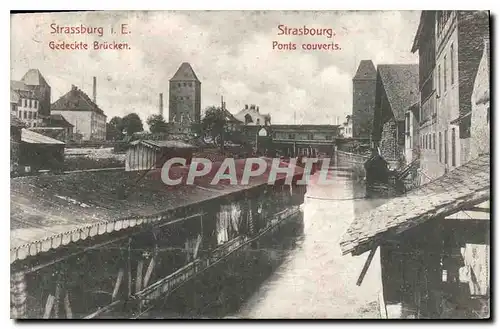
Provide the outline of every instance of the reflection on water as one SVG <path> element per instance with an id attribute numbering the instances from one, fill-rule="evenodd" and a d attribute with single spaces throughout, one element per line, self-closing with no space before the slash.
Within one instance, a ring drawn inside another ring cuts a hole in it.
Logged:
<path id="1" fill-rule="evenodd" d="M 365 190 L 363 184 L 354 181 L 343 172 L 337 172 L 333 168 L 331 175 L 338 175 L 333 184 L 322 186 L 311 184 L 308 188 L 302 214 L 289 220 L 278 229 L 261 238 L 256 245 L 247 247 L 213 269 L 199 276 L 164 300 L 164 305 L 147 314 L 148 318 L 219 318 L 224 317 L 257 318 L 378 318 L 378 295 L 380 287 L 380 261 L 376 254 L 360 288 L 355 284 L 366 259 L 367 254 L 356 257 L 341 255 L 339 244 L 341 236 L 355 217 L 381 204 L 386 200 L 364 199 Z"/>
<path id="2" fill-rule="evenodd" d="M 163 305 L 145 314 L 145 318 L 218 318 L 230 316 L 239 310 L 246 300 L 250 298 L 278 267 L 292 258 L 292 252 L 300 245 L 303 234 L 303 222 L 302 213 L 290 219 L 261 238 L 255 245 L 246 247 L 238 252 L 222 263 L 197 277 L 164 300 Z"/>

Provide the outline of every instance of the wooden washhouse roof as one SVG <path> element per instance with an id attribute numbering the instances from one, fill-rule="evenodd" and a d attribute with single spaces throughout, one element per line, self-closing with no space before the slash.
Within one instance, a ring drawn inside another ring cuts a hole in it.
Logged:
<path id="1" fill-rule="evenodd" d="M 395 198 L 384 204 L 355 218 L 351 225 L 343 236 L 340 243 L 343 255 L 350 253 L 358 255 L 373 248 L 381 242 L 427 221 L 450 215 L 467 207 L 471 207 L 486 201 L 490 199 L 490 154 L 485 154 L 474 160 L 467 163 L 428 183 L 423 185 L 403 196 Z"/>
<path id="2" fill-rule="evenodd" d="M 199 203 L 267 184 L 271 159 L 265 159 L 268 164 L 268 170 L 261 175 L 250 179 L 248 185 L 229 185 L 228 181 L 214 185 L 210 184 L 221 163 L 214 163 L 209 174 L 196 178 L 193 185 L 184 184 L 189 167 L 172 167 L 169 173 L 170 179 L 183 178 L 183 183 L 176 186 L 168 186 L 161 181 L 161 169 L 147 172 L 104 171 L 71 173 L 62 175 L 46 175 L 11 178 L 11 263 L 64 245 L 91 237 L 117 231 L 130 227 L 177 219 L 170 216 L 172 210 L 188 206 L 193 206 Z M 245 163 L 245 159 L 236 160 L 236 170 L 239 184 Z M 303 169 L 297 166 L 295 170 L 295 175 L 302 175 Z M 285 174 L 278 174 L 277 181 L 285 178 Z"/>
<path id="3" fill-rule="evenodd" d="M 165 148 L 182 149 L 192 149 L 196 148 L 196 147 L 188 143 L 178 140 L 137 140 L 130 143 L 133 146 L 139 144 L 149 147 L 157 149 Z"/>

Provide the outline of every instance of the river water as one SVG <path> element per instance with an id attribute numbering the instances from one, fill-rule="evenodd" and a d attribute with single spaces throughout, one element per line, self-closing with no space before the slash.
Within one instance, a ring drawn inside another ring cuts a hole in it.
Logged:
<path id="1" fill-rule="evenodd" d="M 341 255 L 339 244 L 342 235 L 356 216 L 383 203 L 384 199 L 366 199 L 364 186 L 340 168 L 332 168 L 330 174 L 335 176 L 333 183 L 326 185 L 309 184 L 304 203 L 302 213 L 290 219 L 273 233 L 260 239 L 257 246 L 247 248 L 212 270 L 196 278 L 163 301 L 163 305 L 148 313 L 149 318 L 352 318 L 379 318 L 378 295 L 381 288 L 380 277 L 380 262 L 377 253 L 360 287 L 356 283 L 368 253 L 355 257 Z"/>

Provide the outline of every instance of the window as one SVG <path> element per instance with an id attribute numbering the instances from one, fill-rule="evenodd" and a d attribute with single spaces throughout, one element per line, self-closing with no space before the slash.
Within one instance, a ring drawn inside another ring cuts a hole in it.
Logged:
<path id="1" fill-rule="evenodd" d="M 34 121 L 33 126 L 34 127 L 36 127 L 36 123 Z"/>
<path id="2" fill-rule="evenodd" d="M 448 130 L 445 130 L 444 135 L 444 163 L 447 164 L 448 164 L 448 134 Z"/>
<path id="3" fill-rule="evenodd" d="M 28 103 L 27 99 L 24 99 L 24 107 L 28 107 Z"/>
<path id="4" fill-rule="evenodd" d="M 452 43 L 450 46 L 450 78 L 451 80 L 450 85 L 453 85 L 454 83 L 454 46 Z"/>
<path id="5" fill-rule="evenodd" d="M 33 115 L 33 119 L 37 119 L 37 112 L 34 112 Z"/>
<path id="6" fill-rule="evenodd" d="M 188 96 L 186 96 L 186 99 L 189 100 L 191 98 Z"/>
<path id="7" fill-rule="evenodd" d="M 38 108 L 38 101 L 36 100 L 34 100 L 34 107 L 35 109 Z"/>
<path id="8" fill-rule="evenodd" d="M 445 54 L 444 59 L 443 76 L 444 92 L 446 92 L 447 88 L 447 57 Z"/>
<path id="9" fill-rule="evenodd" d="M 28 112 L 28 119 L 32 119 L 32 112 L 30 112 L 32 111 Z"/>
<path id="10" fill-rule="evenodd" d="M 260 125 L 260 120 L 261 119 L 257 118 L 256 123 L 258 125 Z"/>
<path id="11" fill-rule="evenodd" d="M 451 148 L 452 155 L 451 153 L 452 159 L 452 166 L 456 167 L 456 145 L 455 143 L 456 139 L 456 135 L 455 128 L 452 128 L 451 137 Z"/>
<path id="12" fill-rule="evenodd" d="M 439 162 L 442 162 L 442 134 L 443 133 L 439 132 L 439 147 L 438 145 L 439 149 Z"/>
<path id="13" fill-rule="evenodd" d="M 29 103 L 29 107 L 32 108 L 32 101 L 30 98 Z"/>
<path id="14" fill-rule="evenodd" d="M 184 85 L 185 88 L 187 85 L 188 84 L 184 82 L 183 86 Z"/>
<path id="15" fill-rule="evenodd" d="M 24 119 L 27 119 L 27 111 L 24 111 L 23 116 Z"/>
<path id="16" fill-rule="evenodd" d="M 308 140 L 313 140 L 314 138 L 313 134 L 311 133 L 309 133 L 308 136 Z"/>
<path id="17" fill-rule="evenodd" d="M 21 118 L 22 116 L 22 111 L 18 111 L 18 117 Z"/>
<path id="18" fill-rule="evenodd" d="M 438 90 L 438 96 L 440 96 L 441 90 L 441 68 L 439 64 L 438 69 L 438 84 L 437 82 Z"/>
<path id="19" fill-rule="evenodd" d="M 295 139 L 295 134 L 289 134 L 288 138 L 289 136 L 289 139 Z"/>
<path id="20" fill-rule="evenodd" d="M 180 88 L 181 87 L 181 83 L 178 83 L 178 87 Z"/>
<path id="21" fill-rule="evenodd" d="M 436 150 L 436 135 L 434 132 L 432 136 L 433 142 L 433 149 Z"/>
<path id="22" fill-rule="evenodd" d="M 188 85 L 190 86 L 188 87 L 192 87 L 192 83 L 190 81 Z"/>

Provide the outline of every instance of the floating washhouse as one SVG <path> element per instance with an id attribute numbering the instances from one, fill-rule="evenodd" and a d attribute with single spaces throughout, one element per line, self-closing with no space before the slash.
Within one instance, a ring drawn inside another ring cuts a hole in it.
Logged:
<path id="1" fill-rule="evenodd" d="M 125 161 L 125 171 L 144 170 L 148 170 L 156 168 L 161 168 L 165 162 L 171 158 L 176 157 L 185 158 L 187 163 L 189 164 L 192 158 L 193 153 L 196 147 L 183 141 L 175 140 L 138 140 L 131 142 L 127 150 Z"/>
<path id="2" fill-rule="evenodd" d="M 360 255 L 369 251 L 367 261 L 358 278 L 358 285 L 362 284 L 363 279 L 377 250 L 380 249 L 382 291 L 379 299 L 382 318 L 425 318 L 429 319 L 444 318 L 448 319 L 461 318 L 489 318 L 490 278 L 489 256 L 490 242 L 490 154 L 488 153 L 453 170 L 441 177 L 409 192 L 405 195 L 392 199 L 383 205 L 357 217 L 343 236 L 340 244 L 343 254 Z"/>
<path id="3" fill-rule="evenodd" d="M 194 185 L 167 186 L 161 180 L 161 169 L 152 170 L 146 173 L 138 171 L 107 171 L 11 178 L 11 318 L 64 318 L 137 317 L 151 308 L 160 297 L 164 297 L 197 274 L 209 268 L 243 247 L 251 248 L 255 240 L 301 210 L 306 186 L 298 186 L 295 182 L 302 174 L 301 167 L 293 167 L 295 180 L 287 186 L 284 174 L 279 174 L 274 185 L 268 185 L 269 169 L 261 175 L 251 178 L 248 185 L 232 185 L 224 181 L 214 185 L 210 184 L 221 163 L 217 163 L 208 175 L 196 178 Z M 172 167 L 169 174 L 172 179 L 186 176 L 188 167 Z M 246 159 L 236 160 L 237 177 L 241 177 Z"/>

